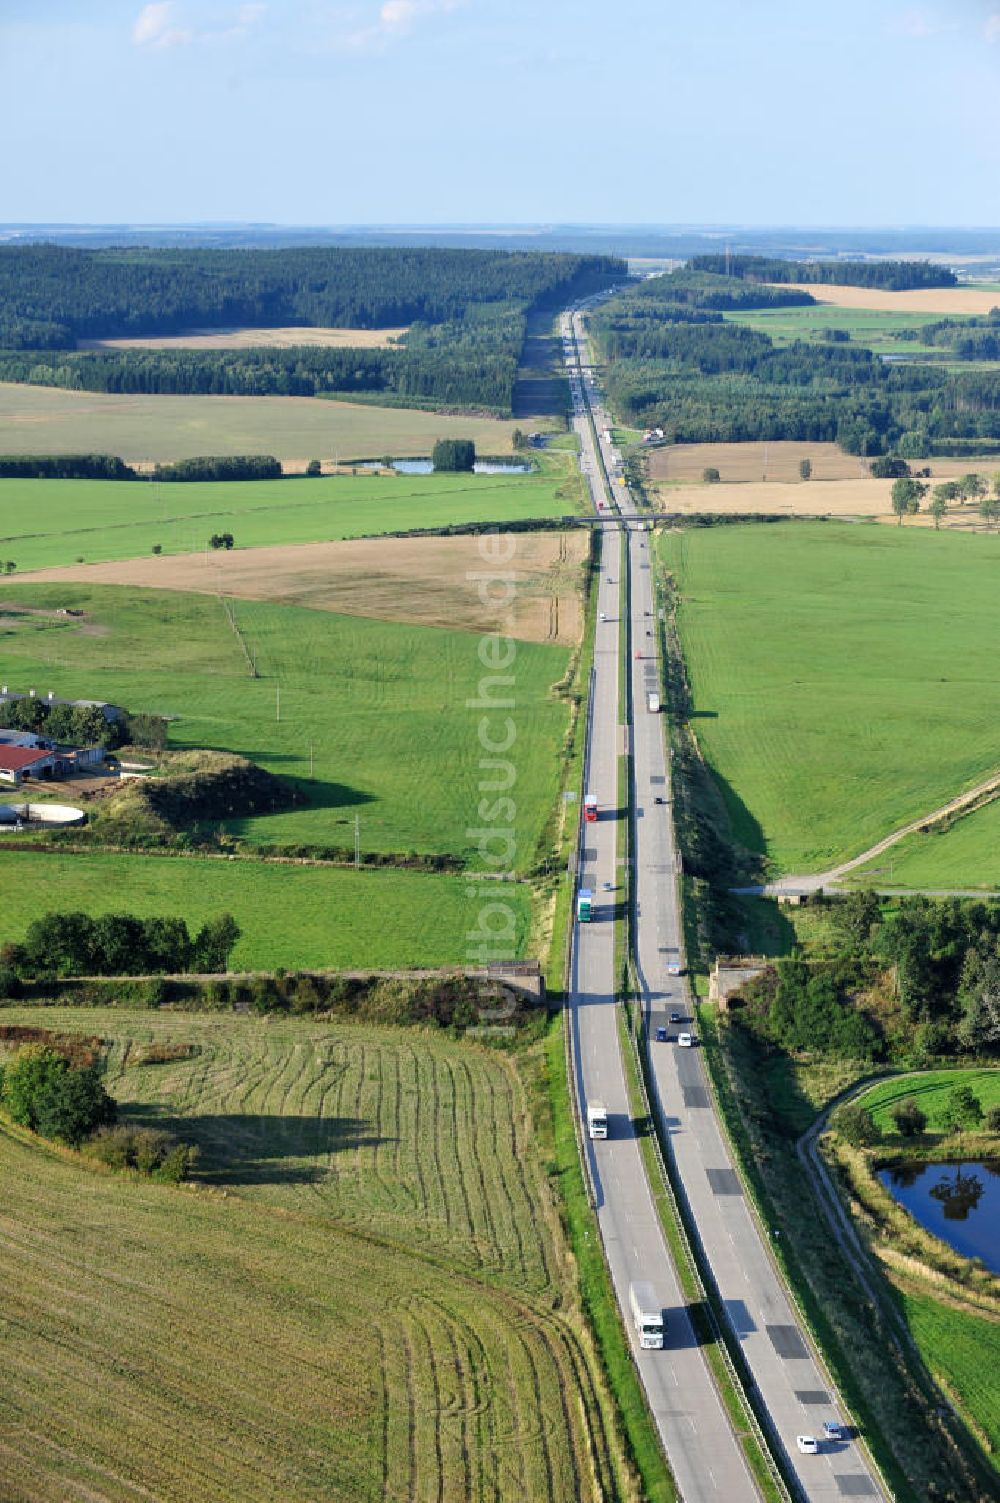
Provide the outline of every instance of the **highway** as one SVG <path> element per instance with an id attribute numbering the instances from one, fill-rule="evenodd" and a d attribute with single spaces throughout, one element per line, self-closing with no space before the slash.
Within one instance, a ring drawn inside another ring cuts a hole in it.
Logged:
<path id="1" fill-rule="evenodd" d="M 619 595 L 623 532 L 616 522 L 602 529 L 602 562 L 597 605 L 600 614 L 595 647 L 588 791 L 598 796 L 599 819 L 584 825 L 579 881 L 594 892 L 594 920 L 577 926 L 572 955 L 571 994 L 574 1048 L 584 1122 L 588 1101 L 600 1100 L 608 1110 L 609 1137 L 604 1142 L 585 1141 L 600 1228 L 616 1293 L 632 1341 L 636 1361 L 668 1459 L 685 1503 L 735 1503 L 759 1498 L 697 1340 L 667 1248 L 650 1191 L 628 1103 L 618 1037 L 614 952 L 614 917 L 626 894 L 615 861 L 619 817 L 617 781 L 621 734 L 619 722 L 619 660 L 622 646 Z M 666 1349 L 642 1351 L 636 1343 L 628 1306 L 629 1282 L 643 1278 L 653 1283 L 667 1316 Z M 574 420 L 582 444 L 582 460 L 594 501 L 604 500 L 604 487 L 585 412 Z"/>
<path id="2" fill-rule="evenodd" d="M 886 1498 L 858 1445 L 852 1440 L 822 1441 L 819 1455 L 800 1455 L 795 1438 L 802 1433 L 821 1437 L 823 1420 L 848 1421 L 838 1409 L 745 1195 L 714 1107 L 699 1049 L 675 1042 L 681 1029 L 696 1034 L 688 978 L 668 975 L 667 964 L 683 965 L 683 942 L 669 768 L 662 717 L 646 710 L 648 688 L 660 693 L 651 539 L 616 479 L 617 459 L 593 384 L 584 379 L 583 411 L 574 419 L 595 504 L 605 493 L 585 404 L 590 404 L 608 472 L 622 503 L 624 532 L 616 521 L 603 529 L 603 557 L 598 608 L 610 619 L 597 624 L 588 791 L 597 795 L 604 819 L 585 827 L 581 882 L 595 891 L 596 923 L 577 926 L 572 979 L 572 1014 L 584 1119 L 588 1097 L 604 1100 L 614 1125 L 609 1142 L 589 1144 L 602 1235 L 626 1324 L 628 1280 L 652 1277 L 669 1309 L 667 1351 L 641 1353 L 638 1364 L 684 1503 L 706 1498 L 752 1499 L 758 1496 L 694 1338 L 655 1215 L 625 1100 L 625 1086 L 615 1024 L 612 904 L 604 898 L 625 898 L 614 868 L 617 815 L 617 761 L 622 745 L 618 666 L 623 643 L 619 590 L 622 542 L 629 548 L 631 652 L 628 665 L 634 709 L 630 735 L 633 760 L 634 956 L 647 1027 L 654 1098 L 711 1275 L 802 1497 L 816 1503 L 849 1498 Z M 582 351 L 582 325 L 577 313 L 573 329 Z M 657 1027 L 666 1029 L 668 1042 L 656 1042 Z M 606 880 L 616 881 L 614 894 L 602 891 Z M 670 1024 L 671 1011 L 691 1022 Z"/>

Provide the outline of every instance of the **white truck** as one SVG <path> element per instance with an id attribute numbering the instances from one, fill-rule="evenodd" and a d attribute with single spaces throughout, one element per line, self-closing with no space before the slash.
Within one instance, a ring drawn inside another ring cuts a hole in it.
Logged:
<path id="1" fill-rule="evenodd" d="M 649 713 L 659 713 L 661 709 L 659 692 L 649 691 L 647 694 L 647 709 Z"/>
<path id="2" fill-rule="evenodd" d="M 644 1349 L 662 1349 L 664 1345 L 665 1327 L 662 1305 L 656 1296 L 651 1284 L 643 1281 L 630 1283 L 629 1290 L 630 1308 L 640 1347 Z"/>
<path id="3" fill-rule="evenodd" d="M 587 1115 L 588 1134 L 591 1139 L 606 1139 L 608 1135 L 607 1109 L 603 1103 L 595 1099 L 588 1104 Z"/>

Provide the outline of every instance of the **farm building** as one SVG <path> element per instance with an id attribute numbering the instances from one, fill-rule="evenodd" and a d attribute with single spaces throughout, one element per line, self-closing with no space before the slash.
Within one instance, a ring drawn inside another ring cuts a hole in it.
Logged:
<path id="1" fill-rule="evenodd" d="M 0 729 L 0 746 L 8 746 L 34 750 L 37 749 L 50 750 L 54 749 L 55 744 L 51 739 L 33 732 L 4 729 Z"/>
<path id="2" fill-rule="evenodd" d="M 33 688 L 27 692 L 11 691 L 5 683 L 0 688 L 0 705 L 27 699 L 39 699 L 50 705 L 61 705 L 79 709 L 88 708 L 98 708 L 107 722 L 116 722 L 122 719 L 126 713 L 124 709 L 107 702 L 85 699 L 67 699 L 50 692 L 40 697 Z"/>
<path id="3" fill-rule="evenodd" d="M 69 760 L 57 753 L 47 749 L 0 745 L 0 781 L 18 786 L 27 778 L 39 778 L 48 779 L 64 775 L 70 768 Z"/>

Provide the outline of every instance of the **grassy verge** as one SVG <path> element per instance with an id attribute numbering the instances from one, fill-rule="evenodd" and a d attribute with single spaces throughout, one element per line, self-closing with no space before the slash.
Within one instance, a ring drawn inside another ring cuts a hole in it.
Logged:
<path id="1" fill-rule="evenodd" d="M 673 1503 L 678 1496 L 663 1456 L 659 1439 L 623 1327 L 603 1251 L 596 1218 L 588 1200 L 574 1130 L 562 1030 L 566 1020 L 553 1025 L 547 1043 L 549 1088 L 554 1110 L 554 1157 L 567 1235 L 576 1260 L 582 1304 L 596 1340 L 624 1430 L 630 1455 L 641 1480 L 642 1498 L 650 1503 Z"/>

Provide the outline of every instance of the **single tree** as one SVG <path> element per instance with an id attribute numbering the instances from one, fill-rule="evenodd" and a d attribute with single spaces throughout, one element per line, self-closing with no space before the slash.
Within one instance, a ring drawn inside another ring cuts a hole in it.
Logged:
<path id="1" fill-rule="evenodd" d="M 840 1109 L 835 1118 L 836 1128 L 849 1144 L 856 1147 L 872 1146 L 879 1142 L 880 1135 L 871 1112 L 859 1104 L 848 1104 Z"/>
<path id="2" fill-rule="evenodd" d="M 317 459 L 313 459 L 308 463 L 306 472 L 307 476 L 313 477 L 322 475 L 322 468 L 321 461 Z"/>
<path id="3" fill-rule="evenodd" d="M 992 1106 L 987 1110 L 985 1124 L 988 1131 L 994 1134 L 1000 1134 L 1000 1104 Z"/>
<path id="4" fill-rule="evenodd" d="M 157 556 L 162 554 L 162 545 L 158 544 L 154 544 L 152 547 L 152 554 Z"/>
<path id="5" fill-rule="evenodd" d="M 712 484 L 721 482 L 721 476 L 717 467 L 706 467 L 703 471 L 703 482 Z"/>
<path id="6" fill-rule="evenodd" d="M 471 440 L 453 439 L 437 440 L 432 449 L 432 463 L 435 471 L 450 472 L 471 472 L 474 467 L 476 455 L 475 446 Z"/>
<path id="7" fill-rule="evenodd" d="M 801 480 L 807 481 L 811 478 L 812 472 L 811 460 L 807 457 L 799 461 L 799 475 Z"/>
<path id="8" fill-rule="evenodd" d="M 981 1102 L 968 1085 L 956 1086 L 949 1094 L 944 1113 L 945 1126 L 949 1132 L 955 1133 L 973 1129 L 983 1121 L 983 1110 Z"/>
<path id="9" fill-rule="evenodd" d="M 232 915 L 224 912 L 216 918 L 205 922 L 195 938 L 193 948 L 193 965 L 195 970 L 204 973 L 223 973 L 227 971 L 231 952 L 242 932 Z"/>
<path id="10" fill-rule="evenodd" d="M 934 520 L 935 530 L 939 529 L 941 520 L 946 515 L 949 501 L 954 499 L 954 490 L 950 483 L 945 483 L 934 487 L 928 509 Z"/>
<path id="11" fill-rule="evenodd" d="M 892 509 L 898 518 L 898 525 L 902 524 L 903 516 L 916 514 L 919 510 L 920 503 L 929 488 L 925 483 L 909 478 L 899 478 L 893 482 L 891 494 Z"/>
<path id="12" fill-rule="evenodd" d="M 955 484 L 957 497 L 963 504 L 967 500 L 977 500 L 985 494 L 987 488 L 985 480 L 979 474 L 971 472 L 962 476 Z"/>
<path id="13" fill-rule="evenodd" d="M 900 1135 L 906 1138 L 920 1137 L 925 1131 L 927 1126 L 927 1117 L 914 1098 L 910 1097 L 895 1106 L 890 1114 Z"/>
<path id="14" fill-rule="evenodd" d="M 996 522 L 997 517 L 1000 516 L 1000 498 L 984 495 L 979 504 L 979 513 L 987 525 L 987 529 Z"/>

